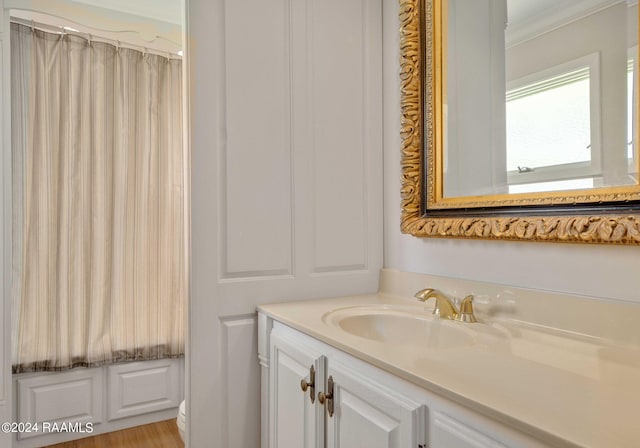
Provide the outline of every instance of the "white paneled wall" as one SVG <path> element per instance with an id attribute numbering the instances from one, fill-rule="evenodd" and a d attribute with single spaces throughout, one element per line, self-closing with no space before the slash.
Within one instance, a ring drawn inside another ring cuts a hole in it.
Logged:
<path id="1" fill-rule="evenodd" d="M 21 422 L 36 426 L 27 426 L 25 431 L 11 434 L 14 443 L 0 443 L 0 447 L 29 448 L 46 446 L 150 423 L 176 418 L 179 404 L 184 399 L 184 364 L 182 359 L 161 359 L 155 360 L 119 363 L 92 368 L 77 368 L 61 372 L 42 372 L 13 375 L 15 405 L 12 416 L 5 421 Z M 51 430 L 54 423 L 78 428 L 82 431 L 59 431 Z M 86 426 L 91 423 L 91 430 Z"/>
<path id="2" fill-rule="evenodd" d="M 187 28 L 189 54 L 192 174 L 192 263 L 188 400 L 187 411 L 191 447 L 256 447 L 260 442 L 260 368 L 257 357 L 256 306 L 262 303 L 376 291 L 382 256 L 382 0 L 189 0 Z"/>

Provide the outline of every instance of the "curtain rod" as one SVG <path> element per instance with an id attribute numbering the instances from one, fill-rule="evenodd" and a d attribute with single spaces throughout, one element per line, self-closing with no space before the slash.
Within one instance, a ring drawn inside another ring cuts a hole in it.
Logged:
<path id="1" fill-rule="evenodd" d="M 33 30 L 37 29 L 45 32 L 63 35 L 67 34 L 82 38 L 90 42 L 94 41 L 111 44 L 119 48 L 126 48 L 131 49 L 145 53 L 168 57 L 168 59 L 182 59 L 182 49 L 175 53 L 168 51 L 156 50 L 156 49 L 104 37 L 85 32 L 82 32 L 66 26 L 58 26 L 36 21 L 14 17 L 10 17 L 10 22 L 29 27 Z M 174 42 L 161 36 L 157 36 L 156 39 L 162 39 L 174 45 L 179 45 Z M 122 31 L 125 32 L 138 33 L 135 31 Z"/>

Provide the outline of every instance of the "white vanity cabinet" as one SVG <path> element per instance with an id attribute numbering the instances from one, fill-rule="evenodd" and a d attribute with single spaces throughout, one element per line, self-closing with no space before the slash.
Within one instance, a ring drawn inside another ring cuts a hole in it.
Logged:
<path id="1" fill-rule="evenodd" d="M 392 384 L 395 379 L 391 376 L 385 379 L 383 375 L 375 380 L 358 368 L 357 363 L 348 362 L 342 363 L 329 356 L 327 373 L 333 381 L 333 416 L 326 409 L 326 448 L 354 448 L 358 447 L 375 448 L 416 448 L 425 446 L 425 406 L 393 391 Z"/>
<path id="2" fill-rule="evenodd" d="M 259 355 L 262 366 L 262 413 L 262 448 L 542 448 L 548 446 L 495 421 L 450 401 L 277 321 L 261 313 L 259 317 Z M 303 391 L 300 382 L 311 383 L 311 366 L 315 374 L 313 404 L 310 398 L 310 387 Z M 322 405 L 318 397 L 321 393 L 328 397 Z M 329 404 L 333 404 L 333 414 L 329 412 Z M 333 382 L 333 391 L 327 386 Z"/>
<path id="3" fill-rule="evenodd" d="M 575 447 L 575 445 L 550 445 L 534 439 L 529 436 L 456 404 L 435 399 L 429 406 L 428 448 L 526 448 Z"/>
<path id="4" fill-rule="evenodd" d="M 417 448 L 424 445 L 425 406 L 394 391 L 392 383 L 395 378 L 333 348 L 288 327 L 275 322 L 269 336 L 268 403 L 262 410 L 268 409 L 269 416 L 262 421 L 268 421 L 269 434 L 267 446 L 263 436 L 263 448 Z M 315 395 L 312 403 L 310 397 L 311 387 L 308 383 L 304 392 L 300 382 L 311 383 L 311 369 L 312 365 L 315 378 L 313 383 Z M 327 397 L 323 405 L 318 397 L 321 392 Z M 327 389 L 330 377 L 334 390 Z M 378 375 L 372 375 L 371 369 L 378 370 Z"/>
<path id="5" fill-rule="evenodd" d="M 317 386 L 323 384 L 326 360 L 318 351 L 296 340 L 289 334 L 273 331 L 270 338 L 269 396 L 268 400 L 269 418 L 269 446 L 284 448 L 311 448 L 324 446 L 324 411 L 317 398 L 318 390 Z M 302 391 L 301 380 L 307 384 L 307 391 Z"/>

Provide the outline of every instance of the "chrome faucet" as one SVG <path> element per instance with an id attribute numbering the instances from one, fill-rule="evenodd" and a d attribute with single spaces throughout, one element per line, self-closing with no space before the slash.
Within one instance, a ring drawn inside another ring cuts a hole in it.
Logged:
<path id="1" fill-rule="evenodd" d="M 436 290 L 427 288 L 419 291 L 414 295 L 418 300 L 425 302 L 431 298 L 436 298 L 436 303 L 433 314 L 441 318 L 446 319 L 454 320 L 462 322 L 472 323 L 477 322 L 473 310 L 473 296 L 469 295 L 462 300 L 459 311 L 451 300 Z"/>

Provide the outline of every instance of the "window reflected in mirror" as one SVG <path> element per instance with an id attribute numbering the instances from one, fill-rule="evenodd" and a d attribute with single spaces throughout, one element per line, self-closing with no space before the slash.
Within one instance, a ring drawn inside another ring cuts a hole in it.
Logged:
<path id="1" fill-rule="evenodd" d="M 451 0 L 444 2 L 445 72 L 443 102 L 444 130 L 442 164 L 443 198 L 564 191 L 638 185 L 638 152 L 636 143 L 637 101 L 637 2 L 587 2 L 576 0 Z"/>

